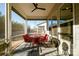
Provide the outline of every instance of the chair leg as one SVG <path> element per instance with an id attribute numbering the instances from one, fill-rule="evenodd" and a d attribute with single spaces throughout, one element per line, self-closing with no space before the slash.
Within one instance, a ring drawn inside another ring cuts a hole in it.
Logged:
<path id="1" fill-rule="evenodd" d="M 59 50 L 57 46 L 57 56 L 59 56 Z"/>
<path id="2" fill-rule="evenodd" d="M 65 51 L 64 54 L 66 56 L 70 55 L 69 54 L 68 51 Z"/>
<path id="3" fill-rule="evenodd" d="M 30 46 L 32 45 L 30 41 L 29 47 L 32 47 Z"/>
<path id="4" fill-rule="evenodd" d="M 42 50 L 40 46 L 40 50 L 42 54 Z"/>
<path id="5" fill-rule="evenodd" d="M 39 48 L 41 52 L 42 53 L 41 42 L 39 45 Z"/>

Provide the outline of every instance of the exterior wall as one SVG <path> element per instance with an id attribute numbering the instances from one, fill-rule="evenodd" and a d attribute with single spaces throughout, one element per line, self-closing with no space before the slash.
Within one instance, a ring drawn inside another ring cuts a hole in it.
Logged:
<path id="1" fill-rule="evenodd" d="M 38 29 L 36 30 L 38 30 L 40 26 L 44 26 L 44 33 L 47 33 L 47 23 L 45 23 L 47 22 L 43 23 L 39 25 L 38 24 Z"/>
<path id="2" fill-rule="evenodd" d="M 40 31 L 42 35 L 43 34 L 48 34 L 49 35 L 48 38 L 48 42 L 51 38 L 51 34 L 49 34 L 49 31 L 47 29 L 47 22 L 45 22 L 43 23 L 39 25 L 38 24 L 37 32 L 39 28 L 40 29 L 39 27 L 42 26 L 44 26 L 44 30 L 43 31 L 45 32 Z M 39 34 L 39 33 L 38 32 L 38 34 Z"/>

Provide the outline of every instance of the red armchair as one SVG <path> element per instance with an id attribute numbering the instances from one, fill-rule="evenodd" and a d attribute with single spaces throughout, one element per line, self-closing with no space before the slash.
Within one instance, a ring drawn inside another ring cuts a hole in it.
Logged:
<path id="1" fill-rule="evenodd" d="M 33 38 L 33 44 L 39 44 L 40 42 L 40 37 L 37 37 Z"/>
<path id="2" fill-rule="evenodd" d="M 32 38 L 27 34 L 25 35 L 23 35 L 24 42 L 30 43 L 31 46 Z M 26 46 L 26 45 L 25 44 L 25 46 Z"/>
<path id="3" fill-rule="evenodd" d="M 42 42 L 47 42 L 48 40 L 48 35 L 46 33 L 45 36 L 41 36 L 40 38 Z"/>
<path id="4" fill-rule="evenodd" d="M 41 46 L 41 42 L 40 37 L 35 37 L 33 41 L 33 44 L 36 44 L 39 48 L 38 47 L 39 51 L 43 52 L 42 51 Z"/>

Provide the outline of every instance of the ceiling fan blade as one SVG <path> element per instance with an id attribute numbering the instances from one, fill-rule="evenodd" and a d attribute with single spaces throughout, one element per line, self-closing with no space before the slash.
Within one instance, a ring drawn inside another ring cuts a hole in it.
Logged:
<path id="1" fill-rule="evenodd" d="M 47 10 L 44 8 L 38 8 L 36 9 Z"/>
<path id="2" fill-rule="evenodd" d="M 34 3 L 33 4 L 35 7 L 36 9 L 38 4 Z"/>
<path id="3" fill-rule="evenodd" d="M 35 9 L 36 10 L 36 8 L 32 10 L 32 13 Z"/>

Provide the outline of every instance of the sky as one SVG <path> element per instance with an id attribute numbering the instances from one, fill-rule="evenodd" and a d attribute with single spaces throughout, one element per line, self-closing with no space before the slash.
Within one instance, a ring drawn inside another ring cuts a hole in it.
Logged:
<path id="1" fill-rule="evenodd" d="M 13 11 L 11 13 L 11 20 L 15 22 L 23 24 L 24 23 L 24 19 L 17 14 Z"/>
<path id="2" fill-rule="evenodd" d="M 27 21 L 27 24 L 32 28 L 36 27 L 38 23 L 39 24 L 43 22 L 46 22 L 44 21 L 39 20 L 35 21 L 36 20 L 32 21 Z"/>
<path id="3" fill-rule="evenodd" d="M 0 9 L 1 15 L 5 15 L 5 4 L 4 3 L 0 3 Z"/>

